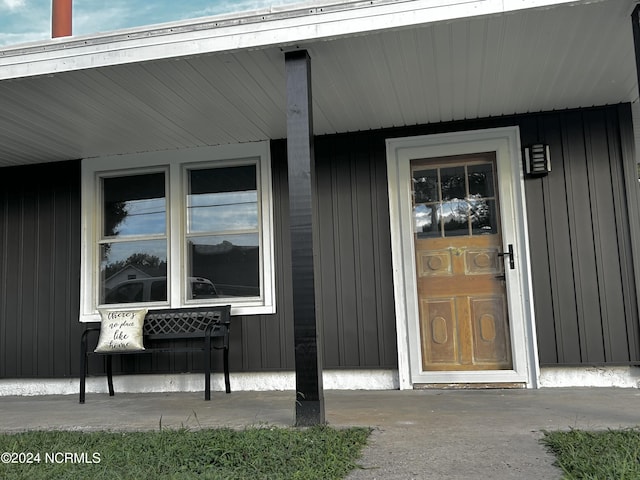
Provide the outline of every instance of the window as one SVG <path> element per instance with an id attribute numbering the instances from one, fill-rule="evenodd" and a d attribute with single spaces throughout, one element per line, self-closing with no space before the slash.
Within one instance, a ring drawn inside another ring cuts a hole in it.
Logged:
<path id="1" fill-rule="evenodd" d="M 454 157 L 452 161 L 441 165 L 430 164 L 417 160 L 412 168 L 414 230 L 418 238 L 428 238 L 493 234 L 497 233 L 497 211 L 494 160 L 479 160 L 474 156 L 469 156 L 464 163 L 456 163 L 455 159 L 460 157 Z"/>
<path id="2" fill-rule="evenodd" d="M 231 304 L 234 314 L 273 313 L 275 308 L 269 144 L 259 143 L 110 157 L 83 160 L 83 228 L 81 321 L 99 321 L 98 308 L 125 304 L 176 308 L 192 305 Z"/>

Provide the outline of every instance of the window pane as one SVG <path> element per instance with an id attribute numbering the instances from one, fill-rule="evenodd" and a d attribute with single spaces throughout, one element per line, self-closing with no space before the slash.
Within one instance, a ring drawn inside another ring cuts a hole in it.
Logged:
<path id="1" fill-rule="evenodd" d="M 254 297 L 260 295 L 259 267 L 260 254 L 258 233 L 238 235 L 211 236 L 190 238 L 188 243 L 189 255 L 188 276 L 207 280 L 213 284 L 216 291 L 216 295 L 222 297 Z"/>
<path id="2" fill-rule="evenodd" d="M 487 200 L 479 198 L 473 198 L 469 200 L 471 213 L 470 216 L 473 232 L 473 234 L 493 234 L 497 233 L 497 225 L 496 204 L 495 200 Z"/>
<path id="3" fill-rule="evenodd" d="M 167 244 L 165 240 L 147 240 L 143 241 L 121 242 L 100 245 L 101 265 L 100 304 L 158 301 L 167 301 L 167 286 L 166 282 L 167 268 Z"/>
<path id="4" fill-rule="evenodd" d="M 437 181 L 437 169 L 431 169 L 427 170 L 423 170 L 414 172 L 413 177 L 414 194 L 415 196 L 414 203 L 422 203 L 435 202 L 439 200 L 438 196 Z"/>
<path id="5" fill-rule="evenodd" d="M 414 216 L 414 230 L 417 234 L 419 238 L 435 237 L 440 236 L 440 226 L 436 217 L 436 205 L 416 205 L 413 212 Z"/>
<path id="6" fill-rule="evenodd" d="M 103 196 L 104 200 L 103 211 L 104 224 L 103 229 L 103 237 L 161 234 L 166 233 L 166 206 L 164 173 L 149 174 L 107 178 L 103 178 Z"/>
<path id="7" fill-rule="evenodd" d="M 463 200 L 450 200 L 452 201 L 443 202 L 439 208 L 438 213 L 440 219 L 442 220 L 444 229 L 444 235 L 446 236 L 469 235 L 468 214 L 469 216 L 469 205 L 467 201 Z"/>
<path id="8" fill-rule="evenodd" d="M 214 298 L 218 297 L 218 293 L 216 288 L 214 284 L 208 279 L 201 277 L 189 277 L 188 281 L 187 292 L 187 299 L 193 299 Z"/>
<path id="9" fill-rule="evenodd" d="M 473 165 L 468 166 L 469 195 L 478 195 L 484 197 L 492 197 L 494 196 L 492 164 L 488 163 L 487 164 Z"/>
<path id="10" fill-rule="evenodd" d="M 198 233 L 216 231 L 251 230 L 257 230 L 258 224 L 257 191 L 247 192 L 230 192 L 189 195 L 188 200 L 188 233 Z"/>
<path id="11" fill-rule="evenodd" d="M 441 182 L 442 200 L 444 201 L 456 199 L 463 199 L 466 197 L 465 170 L 464 166 L 442 168 L 440 172 L 441 176 Z"/>
<path id="12" fill-rule="evenodd" d="M 188 212 L 188 233 L 218 232 L 240 230 L 258 230 L 258 211 L 256 177 L 256 169 L 254 165 L 244 166 L 206 169 L 190 171 L 190 184 L 187 202 Z"/>

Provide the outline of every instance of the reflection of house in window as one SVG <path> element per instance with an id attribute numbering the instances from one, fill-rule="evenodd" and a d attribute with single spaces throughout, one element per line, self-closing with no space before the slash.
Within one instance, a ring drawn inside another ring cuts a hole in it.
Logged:
<path id="1" fill-rule="evenodd" d="M 132 265 L 128 265 L 106 279 L 105 280 L 105 288 L 110 289 L 116 285 L 128 280 L 139 278 L 147 278 L 153 276 L 137 267 Z"/>
<path id="2" fill-rule="evenodd" d="M 216 286 L 219 296 L 236 296 L 243 297 L 260 295 L 259 255 L 259 245 L 236 245 L 227 240 L 214 245 L 190 242 L 190 248 L 194 269 L 194 273 L 198 276 L 210 279 Z"/>
<path id="3" fill-rule="evenodd" d="M 165 301 L 167 297 L 167 285 L 165 273 L 166 268 L 149 267 L 137 266 L 129 264 L 105 280 L 105 294 L 104 303 L 108 304 L 117 303 L 126 303 L 148 301 Z M 145 288 L 151 290 L 145 293 Z"/>

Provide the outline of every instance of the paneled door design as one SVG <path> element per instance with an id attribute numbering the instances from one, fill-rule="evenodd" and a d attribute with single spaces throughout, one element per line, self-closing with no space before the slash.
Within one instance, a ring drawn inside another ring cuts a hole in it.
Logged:
<path id="1" fill-rule="evenodd" d="M 538 365 L 528 243 L 526 198 L 518 126 L 387 139 L 387 170 L 398 353 L 398 380 L 401 389 L 446 386 L 491 386 L 537 387 Z"/>
<path id="2" fill-rule="evenodd" d="M 504 268 L 509 268 L 513 253 L 504 253 L 499 206 L 496 160 L 496 152 L 490 152 L 426 159 L 414 159 L 410 162 L 416 282 L 422 371 L 446 371 L 499 370 L 512 369 L 510 331 Z"/>

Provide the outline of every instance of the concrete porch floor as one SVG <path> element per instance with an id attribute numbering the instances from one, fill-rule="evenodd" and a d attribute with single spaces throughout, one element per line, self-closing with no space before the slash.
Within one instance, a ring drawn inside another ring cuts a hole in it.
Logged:
<path id="1" fill-rule="evenodd" d="M 635 427 L 640 425 L 640 390 L 609 388 L 547 388 L 536 390 L 325 391 L 326 422 L 332 426 L 366 426 L 374 429 L 360 463 L 363 468 L 352 472 L 347 479 L 559 479 L 562 473 L 553 464 L 554 459 L 539 442 L 543 430 Z M 102 393 L 88 393 L 85 405 L 78 404 L 78 395 L 10 397 L 0 397 L 0 432 L 49 429 L 82 430 L 156 430 L 160 428 L 196 428 L 219 427 L 243 428 L 251 426 L 292 426 L 295 421 L 295 392 L 274 392 L 213 392 L 211 402 L 205 402 L 201 392 L 185 393 L 120 394 L 111 397 Z"/>

